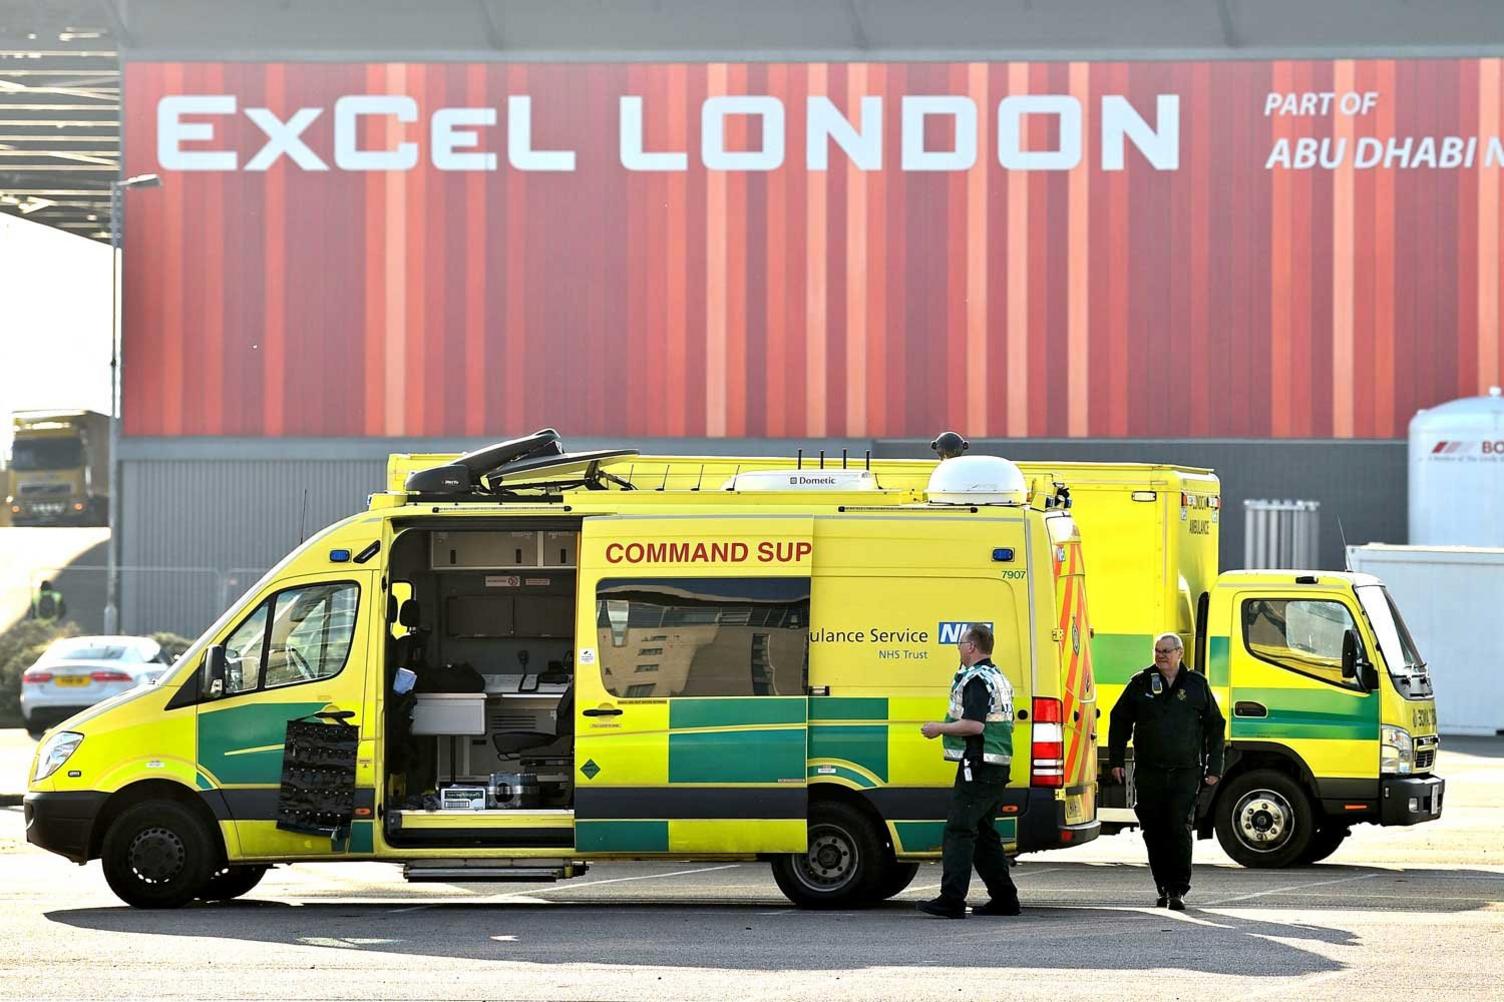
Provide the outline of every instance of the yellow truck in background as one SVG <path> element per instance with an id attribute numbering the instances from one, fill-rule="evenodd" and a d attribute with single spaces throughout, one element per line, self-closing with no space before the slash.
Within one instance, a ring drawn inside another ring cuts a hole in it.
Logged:
<path id="1" fill-rule="evenodd" d="M 956 767 L 919 727 L 943 716 L 965 627 L 988 622 L 998 638 L 993 657 L 1012 685 L 1015 717 L 1011 782 L 997 825 L 1011 852 L 1077 846 L 1096 837 L 1097 714 L 1081 543 L 1069 511 L 1055 494 L 1032 492 L 1013 463 L 982 456 L 903 466 L 890 487 L 878 469 L 790 469 L 793 463 L 638 457 L 627 451 L 567 454 L 551 431 L 461 456 L 392 457 L 393 489 L 372 496 L 369 510 L 328 527 L 294 550 L 207 630 L 160 681 L 79 714 L 50 732 L 37 751 L 24 808 L 29 841 L 81 863 L 99 857 L 111 888 L 133 906 L 167 907 L 246 894 L 273 863 L 377 859 L 402 863 L 410 881 L 545 881 L 578 875 L 597 859 L 764 859 L 787 897 L 803 907 L 860 907 L 898 894 L 940 849 Z"/>
<path id="2" fill-rule="evenodd" d="M 13 525 L 108 525 L 110 417 L 95 411 L 49 411 L 17 411 L 13 417 L 14 437 L 5 492 L 5 511 Z"/>
<path id="3" fill-rule="evenodd" d="M 1227 854 L 1246 867 L 1280 867 L 1318 861 L 1333 853 L 1357 823 L 1408 825 L 1436 819 L 1441 811 L 1445 782 L 1434 773 L 1439 744 L 1432 681 L 1393 601 L 1381 581 L 1372 575 L 1312 570 L 1218 571 L 1220 485 L 1209 469 L 1134 464 L 1020 464 L 1031 478 L 1068 486 L 1074 518 L 1080 527 L 1092 594 L 1093 665 L 1098 685 L 1103 775 L 1106 768 L 1106 717 L 1131 675 L 1152 663 L 1152 637 L 1168 630 L 1183 638 L 1187 665 L 1208 675 L 1228 724 L 1225 775 L 1199 798 L 1196 825 L 1202 838 L 1214 833 Z M 1103 783 L 1099 808 L 1104 834 L 1134 823 L 1131 767 L 1126 786 Z"/>

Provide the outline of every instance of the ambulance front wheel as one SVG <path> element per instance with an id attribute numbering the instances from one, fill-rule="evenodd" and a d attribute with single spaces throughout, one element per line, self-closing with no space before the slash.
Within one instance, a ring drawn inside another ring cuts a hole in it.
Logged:
<path id="1" fill-rule="evenodd" d="M 1239 864 L 1251 868 L 1282 868 L 1299 863 L 1307 853 L 1316 832 L 1314 811 L 1308 797 L 1298 782 L 1285 773 L 1271 769 L 1259 769 L 1234 777 L 1219 797 L 1215 811 L 1215 831 L 1221 847 Z"/>
<path id="2" fill-rule="evenodd" d="M 203 890 L 219 860 L 206 824 L 186 806 L 170 801 L 145 801 L 124 811 L 110 826 L 104 838 L 101 855 L 104 874 L 112 891 L 124 902 L 136 908 L 177 908 L 189 902 Z"/>
<path id="3" fill-rule="evenodd" d="M 255 888 L 270 869 L 268 865 L 227 865 L 214 872 L 196 896 L 203 901 L 228 901 L 241 897 Z"/>
<path id="4" fill-rule="evenodd" d="M 855 807 L 838 802 L 812 804 L 808 824 L 808 849 L 806 853 L 779 856 L 772 861 L 772 871 L 778 887 L 795 906 L 816 909 L 864 907 L 879 899 L 884 878 L 888 872 L 888 851 L 879 837 L 872 821 Z"/>

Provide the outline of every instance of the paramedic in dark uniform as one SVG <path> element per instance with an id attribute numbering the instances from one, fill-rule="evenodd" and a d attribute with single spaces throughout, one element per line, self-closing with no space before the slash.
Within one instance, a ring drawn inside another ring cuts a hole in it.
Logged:
<path id="1" fill-rule="evenodd" d="M 1135 750 L 1136 813 L 1144 834 L 1150 867 L 1158 891 L 1157 906 L 1184 911 L 1191 875 L 1193 814 L 1201 784 L 1215 785 L 1223 768 L 1224 722 L 1206 675 L 1182 669 L 1183 645 L 1176 633 L 1164 633 L 1154 640 L 1154 664 L 1133 675 L 1110 713 L 1109 762 L 1113 780 L 1123 783 L 1126 747 L 1131 737 Z"/>
<path id="2" fill-rule="evenodd" d="M 925 738 L 942 737 L 945 757 L 958 763 L 944 836 L 941 892 L 938 898 L 918 905 L 920 911 L 939 918 L 966 918 L 966 898 L 974 864 L 987 889 L 991 900 L 973 910 L 976 915 L 1003 916 L 1021 913 L 1016 888 L 1009 873 L 1009 864 L 995 822 L 1010 774 L 1013 711 L 1011 685 L 992 662 L 993 632 L 984 624 L 971 624 L 957 644 L 961 664 L 953 680 L 948 711 L 944 723 L 926 722 L 921 729 Z"/>

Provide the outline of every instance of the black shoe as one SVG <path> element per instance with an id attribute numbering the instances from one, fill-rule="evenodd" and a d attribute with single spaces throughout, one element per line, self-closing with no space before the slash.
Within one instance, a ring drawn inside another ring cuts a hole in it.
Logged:
<path id="1" fill-rule="evenodd" d="M 1186 906 L 1182 894 L 1170 894 L 1168 897 L 1168 908 L 1172 911 L 1186 911 Z"/>
<path id="2" fill-rule="evenodd" d="M 1166 908 L 1168 901 L 1166 894 L 1160 894 L 1157 898 L 1155 904 L 1155 908 Z"/>
<path id="3" fill-rule="evenodd" d="M 937 899 L 917 904 L 917 910 L 933 917 L 947 919 L 966 919 L 966 910 L 964 904 L 958 907 L 952 905 L 942 899 Z"/>
<path id="4" fill-rule="evenodd" d="M 971 914 L 981 916 L 1016 916 L 1021 914 L 1021 906 L 1016 898 L 1011 900 L 999 901 L 995 899 L 990 900 L 985 904 L 973 909 Z"/>

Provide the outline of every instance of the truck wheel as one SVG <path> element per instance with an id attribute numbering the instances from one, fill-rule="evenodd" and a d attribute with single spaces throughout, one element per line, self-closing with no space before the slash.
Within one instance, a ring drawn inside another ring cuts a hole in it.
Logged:
<path id="1" fill-rule="evenodd" d="M 1329 824 L 1318 827 L 1306 851 L 1298 862 L 1305 864 L 1311 864 L 1322 861 L 1332 855 L 1352 832 L 1349 826 L 1337 824 Z"/>
<path id="2" fill-rule="evenodd" d="M 114 894 L 129 905 L 140 908 L 177 908 L 192 900 L 204 888 L 216 865 L 217 853 L 205 824 L 190 809 L 170 801 L 148 801 L 127 809 L 109 827 L 102 846 L 102 861 L 105 877 Z"/>
<path id="3" fill-rule="evenodd" d="M 1298 862 L 1306 851 L 1315 833 L 1314 813 L 1306 795 L 1297 782 L 1284 773 L 1271 769 L 1259 769 L 1234 778 L 1217 801 L 1215 829 L 1220 845 L 1239 864 L 1252 868 L 1282 868 Z"/>
<path id="4" fill-rule="evenodd" d="M 878 885 L 875 900 L 881 901 L 890 899 L 905 890 L 911 883 L 917 874 L 919 867 L 918 863 L 904 863 L 889 858 L 882 877 Z"/>
<path id="5" fill-rule="evenodd" d="M 772 864 L 773 875 L 779 888 L 791 902 L 802 908 L 823 909 L 863 907 L 878 899 L 880 882 L 887 872 L 884 862 L 887 851 L 867 817 L 857 809 L 839 802 L 813 804 L 808 823 L 808 852 L 775 857 Z"/>
<path id="6" fill-rule="evenodd" d="M 205 885 L 196 896 L 203 901 L 227 901 L 243 896 L 257 886 L 271 867 L 265 865 L 234 865 L 220 868 L 211 875 Z"/>

